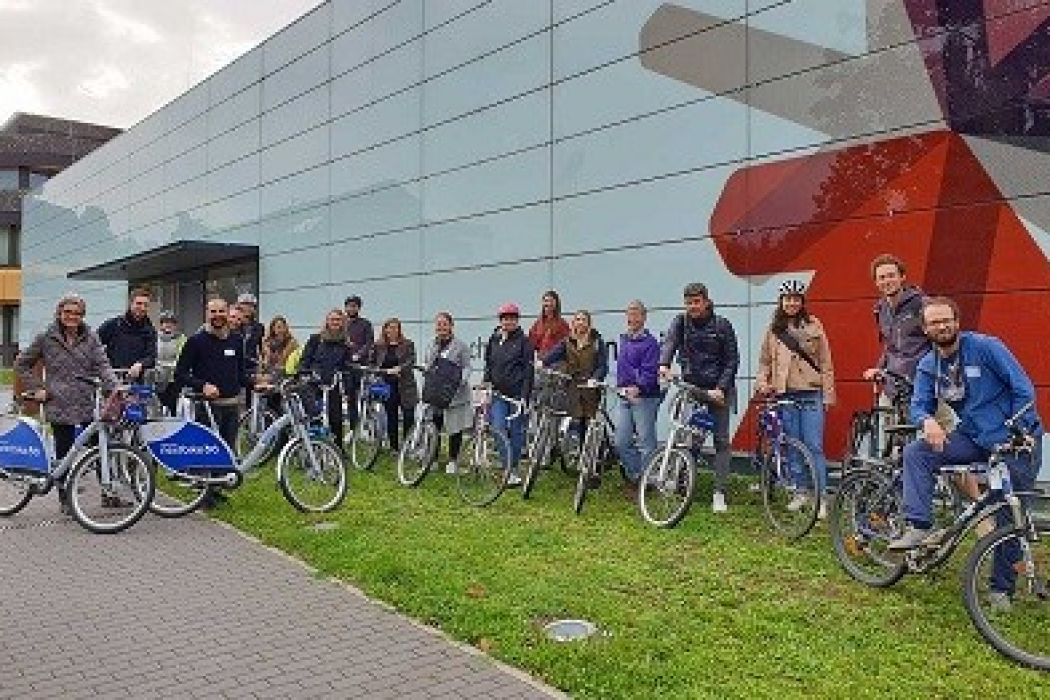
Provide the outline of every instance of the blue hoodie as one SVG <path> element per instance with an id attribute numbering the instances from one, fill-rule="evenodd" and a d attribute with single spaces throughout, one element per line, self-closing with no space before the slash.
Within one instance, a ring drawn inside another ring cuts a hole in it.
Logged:
<path id="1" fill-rule="evenodd" d="M 960 332 L 956 358 L 959 363 L 958 377 L 966 389 L 962 400 L 948 402 L 960 419 L 956 431 L 967 436 L 982 447 L 989 450 L 1008 438 L 1004 421 L 1015 414 L 1026 404 L 1035 400 L 1035 392 L 1033 384 L 1018 361 L 998 338 L 971 332 Z M 911 404 L 911 420 L 918 425 L 935 414 L 938 398 L 942 396 L 948 377 L 950 363 L 941 358 L 935 349 L 927 353 L 918 363 L 915 378 L 915 388 Z M 1024 426 L 1035 427 L 1040 435 L 1039 420 L 1034 405 L 1025 412 L 1020 422 Z"/>

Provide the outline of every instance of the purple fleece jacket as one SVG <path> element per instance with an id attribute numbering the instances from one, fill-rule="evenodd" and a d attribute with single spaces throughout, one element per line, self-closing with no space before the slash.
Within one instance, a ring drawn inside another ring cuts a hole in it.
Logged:
<path id="1" fill-rule="evenodd" d="M 621 334 L 618 348 L 616 382 L 617 387 L 638 386 L 641 396 L 656 397 L 660 395 L 658 380 L 658 368 L 660 349 L 658 340 L 645 329 L 638 336 L 632 337 L 627 334 Z"/>

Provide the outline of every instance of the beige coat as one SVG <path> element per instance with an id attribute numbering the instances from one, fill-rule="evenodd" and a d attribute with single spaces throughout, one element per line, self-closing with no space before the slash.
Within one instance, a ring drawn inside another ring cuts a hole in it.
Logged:
<path id="1" fill-rule="evenodd" d="M 761 347 L 758 372 L 756 378 L 759 388 L 765 386 L 772 387 L 778 394 L 790 390 L 823 390 L 824 404 L 831 405 L 835 403 L 834 371 L 830 349 L 825 331 L 819 320 L 811 315 L 808 322 L 800 328 L 789 331 L 800 338 L 800 345 L 818 365 L 822 371 L 816 372 L 807 362 L 787 348 L 774 334 L 771 329 L 767 331 Z"/>

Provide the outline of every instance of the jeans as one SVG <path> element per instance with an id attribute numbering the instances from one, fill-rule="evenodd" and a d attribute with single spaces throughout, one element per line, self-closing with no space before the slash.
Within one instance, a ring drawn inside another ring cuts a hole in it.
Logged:
<path id="1" fill-rule="evenodd" d="M 800 405 L 799 410 L 788 406 L 781 410 L 782 420 L 786 434 L 801 441 L 813 457 L 817 480 L 816 487 L 818 493 L 824 494 L 827 484 L 827 471 L 823 445 L 824 433 L 825 411 L 823 403 L 823 394 L 819 389 L 809 391 L 786 391 L 778 397 L 795 401 Z M 810 488 L 809 484 L 803 483 L 805 478 L 800 465 L 790 464 L 795 480 L 795 486 L 799 488 Z"/>
<path id="2" fill-rule="evenodd" d="M 508 438 L 510 445 L 511 453 L 509 462 L 512 469 L 516 467 L 523 451 L 525 439 L 526 419 L 522 414 L 511 420 L 507 418 L 516 412 L 518 408 L 499 396 L 493 396 L 490 416 L 493 429 L 502 431 Z M 501 448 L 500 457 L 505 465 L 508 461 L 507 456 Z"/>
<path id="3" fill-rule="evenodd" d="M 937 471 L 944 465 L 986 462 L 989 456 L 989 451 L 978 445 L 968 437 L 957 432 L 951 432 L 942 452 L 937 452 L 922 438 L 905 446 L 903 466 L 904 513 L 907 521 L 917 528 L 932 528 L 932 503 Z M 991 582 L 992 588 L 1009 594 L 1013 592 L 1016 573 L 1012 564 L 1020 559 L 1019 545 L 1014 541 L 998 548 L 994 554 Z M 1040 450 L 1037 446 L 1032 456 L 1007 456 L 1006 461 L 1013 489 L 1021 491 L 1032 489 L 1041 463 Z M 1007 524 L 1012 520 L 1010 510 L 1004 508 L 997 512 L 996 520 L 998 527 Z"/>
<path id="4" fill-rule="evenodd" d="M 633 400 L 620 399 L 614 417 L 616 446 L 626 474 L 629 480 L 637 482 L 641 476 L 644 466 L 657 447 L 656 430 L 657 415 L 661 399 L 657 397 L 639 397 Z"/>

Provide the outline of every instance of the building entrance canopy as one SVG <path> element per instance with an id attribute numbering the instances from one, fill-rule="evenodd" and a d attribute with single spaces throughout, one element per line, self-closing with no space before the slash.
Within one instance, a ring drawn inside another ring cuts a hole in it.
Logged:
<path id="1" fill-rule="evenodd" d="M 184 281 L 201 279 L 209 269 L 237 262 L 258 260 L 259 248 L 253 245 L 184 240 L 68 273 L 68 279 L 90 281 L 129 280 Z"/>

